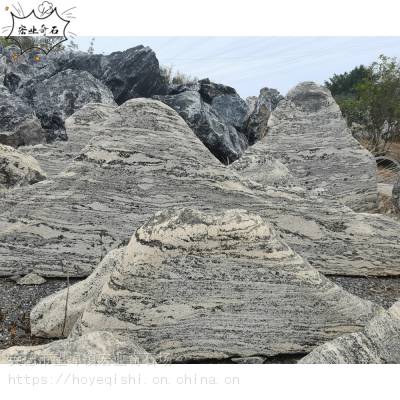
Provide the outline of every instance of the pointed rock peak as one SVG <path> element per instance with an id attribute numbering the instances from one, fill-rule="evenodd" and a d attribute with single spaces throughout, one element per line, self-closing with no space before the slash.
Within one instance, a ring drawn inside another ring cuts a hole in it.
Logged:
<path id="1" fill-rule="evenodd" d="M 286 98 L 297 106 L 300 107 L 306 111 L 311 111 L 316 112 L 321 109 L 335 103 L 330 91 L 326 88 L 317 84 L 317 83 L 309 81 L 310 82 L 303 82 L 297 85 L 289 91 Z"/>

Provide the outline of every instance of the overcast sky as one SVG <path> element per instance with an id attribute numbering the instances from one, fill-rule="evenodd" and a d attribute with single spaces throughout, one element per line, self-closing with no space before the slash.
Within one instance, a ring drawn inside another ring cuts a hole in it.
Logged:
<path id="1" fill-rule="evenodd" d="M 207 77 L 214 81 L 234 87 L 242 97 L 257 95 L 262 87 L 278 88 L 284 95 L 292 87 L 301 81 L 310 80 L 322 83 L 334 74 L 347 71 L 358 65 L 371 63 L 381 54 L 400 57 L 400 37 L 206 37 L 95 37 L 95 52 L 107 54 L 114 51 L 123 50 L 139 44 L 150 46 L 156 53 L 161 65 L 171 65 L 177 70 L 199 78 Z M 87 50 L 90 41 L 89 37 L 79 37 L 77 42 L 81 50 Z"/>

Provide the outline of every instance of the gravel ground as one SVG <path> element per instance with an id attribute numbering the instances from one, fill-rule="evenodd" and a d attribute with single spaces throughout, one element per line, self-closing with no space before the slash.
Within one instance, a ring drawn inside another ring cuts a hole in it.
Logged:
<path id="1" fill-rule="evenodd" d="M 388 308 L 400 299 L 400 278 L 380 278 L 353 277 L 335 276 L 329 276 L 329 278 L 349 292 L 365 299 L 370 300 L 380 305 L 385 308 Z"/>
<path id="2" fill-rule="evenodd" d="M 37 286 L 21 286 L 10 280 L 4 279 L 0 279 L 0 350 L 15 345 L 33 345 L 46 343 L 50 341 L 49 339 L 31 337 L 29 315 L 32 307 L 38 303 L 40 299 L 66 287 L 67 285 L 66 279 L 50 279 L 44 284 Z M 358 296 L 369 300 L 388 308 L 400 298 L 400 278 L 370 278 L 329 276 L 329 278 L 348 291 Z M 277 359 L 271 360 L 268 362 L 281 363 L 286 363 L 295 362 L 299 357 L 291 359 Z M 71 280 L 70 283 L 72 284 L 79 280 Z"/>
<path id="3" fill-rule="evenodd" d="M 46 283 L 37 286 L 31 285 L 18 285 L 12 281 L 0 277 L 0 350 L 15 345 L 30 345 L 47 343 L 50 340 L 41 338 L 33 338 L 30 334 L 30 327 L 29 314 L 34 305 L 38 303 L 40 299 L 66 287 L 67 284 L 66 279 L 49 279 Z"/>

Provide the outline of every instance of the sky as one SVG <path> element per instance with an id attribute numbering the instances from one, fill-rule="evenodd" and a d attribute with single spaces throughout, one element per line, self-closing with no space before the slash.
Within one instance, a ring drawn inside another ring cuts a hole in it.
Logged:
<path id="1" fill-rule="evenodd" d="M 380 54 L 400 57 L 400 37 L 96 37 L 94 44 L 95 52 L 108 54 L 114 51 L 120 51 L 141 44 L 151 47 L 155 52 L 161 65 L 171 66 L 176 70 L 197 78 L 209 78 L 213 81 L 234 87 L 243 98 L 257 95 L 262 87 L 277 88 L 283 95 L 299 82 L 311 80 L 321 84 L 335 73 L 342 73 L 362 64 L 367 65 L 376 60 Z M 81 50 L 88 50 L 91 37 L 80 37 L 75 40 Z"/>

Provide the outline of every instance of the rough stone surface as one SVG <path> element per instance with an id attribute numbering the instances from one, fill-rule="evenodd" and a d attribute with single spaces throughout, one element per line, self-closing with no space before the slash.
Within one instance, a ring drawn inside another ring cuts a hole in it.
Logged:
<path id="1" fill-rule="evenodd" d="M 251 110 L 250 115 L 248 116 L 246 128 L 246 135 L 250 145 L 252 145 L 259 140 L 266 136 L 268 127 L 268 122 L 272 111 L 276 108 L 278 104 L 284 97 L 275 89 L 267 88 L 262 88 L 258 97 L 250 97 L 246 100 L 248 104 L 249 110 Z"/>
<path id="2" fill-rule="evenodd" d="M 232 95 L 224 95 L 218 96 L 213 99 L 211 103 L 212 108 L 222 117 L 224 121 L 233 126 L 237 129 L 241 131 L 245 130 L 246 117 L 248 113 L 248 108 L 246 102 L 237 94 Z"/>
<path id="3" fill-rule="evenodd" d="M 135 344 L 131 337 L 128 334 L 99 331 L 89 333 L 83 336 L 73 337 L 38 346 L 18 346 L 7 349 L 0 352 L 0 363 L 19 364 L 140 364 L 154 364 L 156 360 L 139 346 Z"/>
<path id="4" fill-rule="evenodd" d="M 92 299 L 97 297 L 103 286 L 107 281 L 113 269 L 122 262 L 122 258 L 124 249 L 116 249 L 107 254 L 107 255 L 88 278 L 45 298 L 34 307 L 30 315 L 31 327 L 31 331 L 34 336 L 43 337 L 65 337 L 69 335 L 74 324 L 82 314 L 87 305 Z"/>
<path id="5" fill-rule="evenodd" d="M 43 61 L 34 61 L 30 59 L 28 53 L 25 53 L 24 56 L 20 57 L 18 62 L 5 64 L 5 71 L 3 80 L 4 84 L 12 94 L 19 94 L 19 90 L 32 80 L 36 76 L 48 77 L 53 71 L 53 67 L 52 62 L 47 59 Z M 19 50 L 16 46 L 15 50 L 18 52 Z"/>
<path id="6" fill-rule="evenodd" d="M 346 292 L 319 273 L 288 247 L 261 217 L 241 210 L 232 210 L 220 213 L 203 213 L 190 209 L 161 211 L 136 231 L 127 247 L 121 263 L 117 265 L 97 298 L 87 306 L 73 332 L 84 333 L 101 329 L 115 331 L 131 332 L 142 347 L 153 355 L 167 358 L 173 362 L 193 360 L 213 360 L 255 356 L 269 356 L 307 352 L 317 345 L 342 334 L 359 330 L 381 308 Z"/>
<path id="7" fill-rule="evenodd" d="M 4 86 L 0 84 L 0 133 L 5 132 L 13 131 L 16 127 L 27 119 L 32 118 L 33 114 L 33 110 L 28 104 L 18 97 L 10 93 L 8 89 Z"/>
<path id="8" fill-rule="evenodd" d="M 56 69 L 60 70 L 71 69 L 84 71 L 88 72 L 101 81 L 112 91 L 115 100 L 118 104 L 122 104 L 128 99 L 140 97 L 150 97 L 156 94 L 162 93 L 165 89 L 162 84 L 159 64 L 154 51 L 147 47 L 141 46 L 137 46 L 121 52 L 115 52 L 107 55 L 80 53 L 61 55 L 55 59 Z"/>
<path id="9" fill-rule="evenodd" d="M 34 273 L 29 273 L 17 281 L 17 284 L 20 285 L 40 285 L 46 282 L 46 280 L 42 277 Z"/>
<path id="10" fill-rule="evenodd" d="M 75 71 L 68 69 L 56 74 L 45 80 L 38 82 L 30 88 L 30 100 L 38 118 L 40 119 L 42 126 L 50 131 L 50 139 L 60 137 L 65 139 L 64 120 L 87 103 L 102 103 L 114 105 L 115 104 L 113 96 L 110 90 L 101 82 L 86 71 Z"/>
<path id="11" fill-rule="evenodd" d="M 253 153 L 253 149 L 251 149 L 241 158 L 230 165 L 231 168 L 239 173 L 243 177 L 265 187 L 272 186 L 282 187 L 298 185 L 298 181 L 290 172 L 286 166 L 266 153 Z"/>
<path id="12" fill-rule="evenodd" d="M 339 108 L 328 90 L 312 82 L 305 82 L 298 85 L 290 91 L 285 99 L 281 101 L 270 117 L 268 125 L 268 136 L 263 142 L 264 151 L 283 162 L 300 181 L 301 185 L 310 190 L 318 190 L 327 197 L 337 199 L 357 211 L 376 210 L 377 200 L 376 166 L 373 156 L 354 139 L 349 131 Z"/>
<path id="13" fill-rule="evenodd" d="M 207 78 L 205 79 L 199 80 L 200 89 L 199 91 L 201 96 L 207 103 L 211 104 L 216 97 L 228 95 L 233 95 L 233 96 L 237 94 L 235 89 L 231 87 L 225 85 L 212 82 Z"/>
<path id="14" fill-rule="evenodd" d="M 308 364 L 320 363 L 327 364 L 361 364 L 368 363 L 372 364 L 385 363 L 400 363 L 400 302 L 396 302 L 388 311 L 383 311 L 369 322 L 365 327 L 363 331 L 342 336 L 332 341 L 326 343 L 317 348 L 299 362 L 301 363 Z"/>
<path id="15" fill-rule="evenodd" d="M 36 116 L 25 120 L 12 131 L 6 132 L 7 131 L 0 132 L 0 143 L 17 148 L 21 146 L 34 145 L 46 142 L 47 133 L 42 127 L 39 121 Z"/>
<path id="16" fill-rule="evenodd" d="M 400 212 L 400 174 L 399 176 L 394 185 L 393 184 L 392 195 L 392 202 L 394 207 L 397 212 Z"/>
<path id="17" fill-rule="evenodd" d="M 18 186 L 30 185 L 41 181 L 46 178 L 37 161 L 32 157 L 22 153 L 9 146 L 0 145 L 0 190 L 9 189 Z"/>
<path id="18" fill-rule="evenodd" d="M 227 164 L 239 158 L 247 147 L 248 145 L 246 137 L 232 125 L 209 104 L 203 100 L 199 92 L 188 90 L 175 95 L 159 96 L 155 97 L 174 109 L 184 119 L 194 132 L 215 157 L 219 159 L 222 163 Z M 218 104 L 220 109 L 227 102 L 226 97 L 231 95 L 223 95 L 212 99 Z M 230 113 L 228 110 L 223 114 L 234 123 L 234 115 L 227 115 Z M 221 98 L 222 96 L 222 102 L 218 103 Z M 236 122 L 241 118 L 239 117 Z"/>
<path id="19" fill-rule="evenodd" d="M 188 206 L 204 210 L 224 210 L 234 208 L 245 208 L 258 214 L 275 225 L 291 247 L 321 271 L 328 274 L 367 276 L 400 275 L 399 256 L 400 252 L 399 223 L 381 215 L 357 214 L 348 208 L 298 187 L 270 186 L 271 180 L 276 181 L 276 171 L 272 168 L 273 178 L 269 177 L 267 167 L 259 181 L 239 176 L 232 166 L 225 167 L 211 155 L 176 112 L 159 102 L 152 100 L 134 99 L 115 109 L 109 109 L 93 124 L 71 122 L 67 128 L 74 159 L 64 171 L 34 188 L 20 188 L 11 194 L 1 193 L 0 198 L 2 205 L 0 216 L 0 276 L 23 275 L 32 271 L 44 276 L 87 276 L 109 250 L 125 245 L 134 231 L 157 211 L 176 206 Z M 48 166 L 56 172 L 62 162 L 49 161 Z M 260 142 L 250 148 L 244 157 L 257 156 L 251 152 Z M 83 149 L 77 150 L 88 137 L 92 138 Z M 59 147 L 45 147 L 45 151 L 51 152 Z"/>
<path id="20" fill-rule="evenodd" d="M 165 95 L 173 95 L 181 93 L 187 91 L 192 91 L 199 92 L 201 87 L 199 81 L 192 81 L 194 82 L 190 82 L 182 84 L 172 84 L 168 85 Z"/>
<path id="21" fill-rule="evenodd" d="M 112 114 L 116 107 L 109 104 L 93 103 L 89 103 L 77 111 L 71 116 L 65 120 L 65 126 L 68 137 L 68 141 L 59 141 L 43 144 L 36 146 L 21 147 L 19 150 L 32 156 L 37 159 L 48 177 L 52 177 L 60 173 L 78 156 L 80 152 L 98 132 L 90 127 L 94 125 L 106 120 Z"/>

